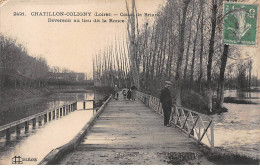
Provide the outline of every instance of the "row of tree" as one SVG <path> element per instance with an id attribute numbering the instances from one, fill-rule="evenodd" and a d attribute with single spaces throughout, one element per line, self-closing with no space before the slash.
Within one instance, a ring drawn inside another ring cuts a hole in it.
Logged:
<path id="1" fill-rule="evenodd" d="M 120 42 L 119 38 L 115 38 L 114 42 L 107 47 L 107 48 L 102 51 L 100 50 L 93 58 L 93 75 L 95 86 L 106 86 L 113 87 L 117 85 L 122 88 L 125 87 L 129 87 L 133 84 L 131 70 L 129 63 L 128 55 L 128 51 L 126 41 L 122 41 Z"/>
<path id="2" fill-rule="evenodd" d="M 181 100 L 182 90 L 192 90 L 204 96 L 209 110 L 212 111 L 213 105 L 212 99 L 214 91 L 217 91 L 217 96 L 216 107 L 222 107 L 224 98 L 224 85 L 227 81 L 230 83 L 236 83 L 234 87 L 243 89 L 251 86 L 252 70 L 252 66 L 253 62 L 250 57 L 243 58 L 238 47 L 222 44 L 222 38 L 223 30 L 222 26 L 224 17 L 223 12 L 223 6 L 224 0 L 175 0 L 177 1 L 168 0 L 164 6 L 159 10 L 157 18 L 152 22 L 147 22 L 139 27 L 138 22 L 137 11 L 135 0 L 131 0 L 131 6 L 126 0 L 126 6 L 128 14 L 128 21 L 127 28 L 128 36 L 127 40 L 119 42 L 118 40 L 105 51 L 99 51 L 95 57 L 93 67 L 94 77 L 100 84 L 113 86 L 115 84 L 119 84 L 128 82 L 128 85 L 134 85 L 140 90 L 157 93 L 164 83 L 165 79 L 173 81 L 175 86 L 174 91 L 176 96 L 175 103 L 181 106 Z"/>
<path id="3" fill-rule="evenodd" d="M 0 87 L 2 88 L 7 87 L 15 87 L 18 85 L 29 86 L 33 85 L 37 85 L 41 86 L 45 84 L 46 78 L 46 76 L 48 73 L 49 68 L 45 59 L 41 57 L 31 57 L 24 46 L 20 44 L 14 39 L 3 36 L 5 35 L 0 34 L 0 79 L 1 83 Z"/>
<path id="4" fill-rule="evenodd" d="M 60 68 L 56 66 L 52 67 L 49 67 L 45 59 L 40 56 L 34 57 L 29 54 L 24 46 L 18 43 L 15 39 L 9 38 L 1 34 L 0 35 L 0 88 L 5 88 L 10 87 L 8 88 L 27 87 L 43 87 L 49 84 L 64 82 L 66 83 L 66 81 L 61 81 L 58 79 L 54 80 L 50 80 L 53 75 L 51 74 L 68 73 L 76 73 L 66 68 Z"/>

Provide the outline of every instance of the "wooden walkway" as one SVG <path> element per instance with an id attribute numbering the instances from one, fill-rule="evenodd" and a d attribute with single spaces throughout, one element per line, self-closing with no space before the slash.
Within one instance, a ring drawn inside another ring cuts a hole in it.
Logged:
<path id="1" fill-rule="evenodd" d="M 67 155 L 60 164 L 93 165 L 107 165 L 132 164 L 136 165 L 181 164 L 212 164 L 211 162 L 207 161 L 199 149 L 198 145 L 184 134 L 178 129 L 173 127 L 167 127 L 163 126 L 163 118 L 145 105 L 138 101 L 124 101 L 121 96 L 118 101 L 112 99 L 110 102 L 89 132 L 82 143 L 77 147 L 75 151 Z"/>

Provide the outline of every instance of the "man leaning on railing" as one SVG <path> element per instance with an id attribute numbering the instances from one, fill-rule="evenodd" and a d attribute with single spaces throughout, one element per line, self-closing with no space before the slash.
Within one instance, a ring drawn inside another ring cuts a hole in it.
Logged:
<path id="1" fill-rule="evenodd" d="M 160 97 L 160 101 L 162 104 L 162 106 L 164 114 L 164 126 L 170 127 L 170 123 L 169 123 L 171 111 L 172 103 L 172 98 L 170 90 L 170 88 L 172 84 L 170 81 L 165 81 L 165 86 L 161 91 Z"/>

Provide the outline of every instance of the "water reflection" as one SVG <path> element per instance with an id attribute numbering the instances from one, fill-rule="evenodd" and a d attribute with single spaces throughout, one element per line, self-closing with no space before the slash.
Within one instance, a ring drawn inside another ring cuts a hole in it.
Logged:
<path id="1" fill-rule="evenodd" d="M 12 134 L 10 144 L 6 145 L 4 136 L 0 140 L 0 165 L 5 164 L 12 164 L 12 158 L 15 156 L 20 156 L 23 158 L 36 158 L 38 161 L 27 161 L 23 164 L 38 164 L 51 150 L 60 146 L 70 141 L 83 127 L 95 113 L 95 110 L 93 110 L 93 101 L 87 101 L 86 104 L 86 109 L 90 109 L 92 110 L 81 110 L 75 111 L 66 116 L 47 123 L 46 125 L 39 126 L 37 122 L 35 131 L 30 124 L 29 128 L 29 132 L 25 133 L 23 128 L 19 137 L 17 138 L 15 134 Z M 83 102 L 79 102 L 85 100 L 93 100 L 95 97 L 94 93 L 61 93 L 50 96 L 57 102 L 47 102 L 53 105 L 58 103 L 60 106 L 68 101 L 79 101 L 77 108 L 82 109 L 83 107 Z M 49 109 L 54 106 L 47 106 L 48 110 Z"/>
<path id="2" fill-rule="evenodd" d="M 229 112 L 214 116 L 215 124 L 215 146 L 223 147 L 228 150 L 260 158 L 260 153 L 259 155 L 260 147 L 260 104 L 240 104 L 224 103 L 224 107 L 228 108 L 228 111 Z M 225 94 L 226 97 L 236 97 L 242 99 L 246 99 L 255 102 L 260 102 L 260 92 L 239 92 L 234 90 L 232 91 L 226 91 Z"/>
<path id="3" fill-rule="evenodd" d="M 241 99 L 251 99 L 251 98 L 255 99 L 259 99 L 260 95 L 260 92 L 259 91 L 253 92 L 249 92 L 238 90 L 226 90 L 225 93 L 225 97 L 233 97 Z"/>
<path id="4" fill-rule="evenodd" d="M 55 93 L 50 95 L 32 100 L 27 102 L 25 102 L 21 105 L 17 107 L 13 107 L 13 106 L 10 102 L 10 105 L 0 112 L 0 126 L 27 117 L 38 113 L 42 111 L 49 110 L 53 109 L 54 107 L 61 106 L 68 103 L 72 101 L 79 101 L 97 98 L 98 100 L 104 98 L 104 94 L 92 93 Z"/>

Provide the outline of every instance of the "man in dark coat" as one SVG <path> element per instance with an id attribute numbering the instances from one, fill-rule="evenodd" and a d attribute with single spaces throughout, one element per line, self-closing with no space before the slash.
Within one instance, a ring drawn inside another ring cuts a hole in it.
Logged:
<path id="1" fill-rule="evenodd" d="M 118 100 L 118 90 L 119 92 L 117 85 L 115 85 L 114 90 L 114 95 L 113 95 L 115 100 Z"/>
<path id="2" fill-rule="evenodd" d="M 165 126 L 169 127 L 170 125 L 169 121 L 170 119 L 171 110 L 172 104 L 172 97 L 170 92 L 170 88 L 172 84 L 170 81 L 165 81 L 165 86 L 161 91 L 160 97 L 160 101 L 162 104 L 162 106 L 164 114 L 164 126 Z"/>
<path id="3" fill-rule="evenodd" d="M 127 92 L 127 99 L 130 100 L 131 100 L 131 96 L 132 92 L 131 93 L 130 87 Z"/>

